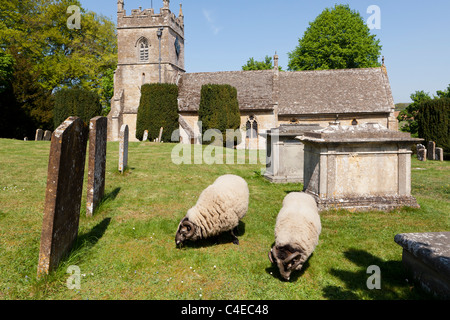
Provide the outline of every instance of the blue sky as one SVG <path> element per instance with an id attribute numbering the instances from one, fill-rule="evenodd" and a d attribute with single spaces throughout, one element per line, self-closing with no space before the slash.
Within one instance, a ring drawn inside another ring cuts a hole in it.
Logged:
<path id="1" fill-rule="evenodd" d="M 423 90 L 433 95 L 438 90 L 445 90 L 450 83 L 450 1 L 446 0 L 419 1 L 415 0 L 350 0 L 346 1 L 328 0 L 307 1 L 303 0 L 183 0 L 171 1 L 170 6 L 172 11 L 177 15 L 182 2 L 185 19 L 185 59 L 187 72 L 239 71 L 251 56 L 260 61 L 267 55 L 273 56 L 276 50 L 279 56 L 279 63 L 286 71 L 288 62 L 288 53 L 294 49 L 310 23 L 327 7 L 333 7 L 336 3 L 349 4 L 352 9 L 359 11 L 366 22 L 373 13 L 367 13 L 368 7 L 374 4 L 380 8 L 381 28 L 372 30 L 382 44 L 382 54 L 385 58 L 395 103 L 410 102 L 410 94 L 418 90 Z M 82 6 L 87 9 L 106 16 L 116 22 L 117 0 L 81 0 Z M 150 9 L 152 1 L 157 13 L 162 6 L 163 0 L 124 0 L 127 13 L 140 7 Z"/>

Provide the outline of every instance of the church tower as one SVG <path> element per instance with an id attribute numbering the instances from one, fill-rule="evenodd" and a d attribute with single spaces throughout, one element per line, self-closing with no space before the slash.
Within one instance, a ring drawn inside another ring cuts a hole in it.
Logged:
<path id="1" fill-rule="evenodd" d="M 128 125 L 130 133 L 130 141 L 137 141 L 135 137 L 137 114 L 141 94 L 140 89 L 144 83 L 177 83 L 182 74 L 185 73 L 184 50 L 184 17 L 181 5 L 178 17 L 170 11 L 170 0 L 163 0 L 163 5 L 159 13 L 155 13 L 153 8 L 149 9 L 131 9 L 131 14 L 127 15 L 125 8 L 124 0 L 118 0 L 117 9 L 118 64 L 114 79 L 114 96 L 111 102 L 111 111 L 108 117 L 108 141 L 118 141 L 120 127 L 124 124 Z"/>

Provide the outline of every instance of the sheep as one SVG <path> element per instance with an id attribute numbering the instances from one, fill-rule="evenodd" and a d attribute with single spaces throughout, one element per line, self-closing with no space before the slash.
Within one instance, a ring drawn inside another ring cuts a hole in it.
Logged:
<path id="1" fill-rule="evenodd" d="M 193 241 L 219 235 L 224 232 L 231 231 L 234 245 L 239 245 L 239 240 L 236 235 L 238 225 L 240 221 L 247 213 L 249 201 L 249 191 L 247 183 L 243 178 L 235 175 L 225 175 L 220 177 L 211 185 L 206 188 L 201 194 L 195 206 L 188 210 L 185 216 L 181 221 L 178 228 L 175 239 L 176 245 L 181 245 L 188 240 Z"/>
<path id="2" fill-rule="evenodd" d="M 289 194 L 284 198 L 282 208 L 277 216 L 275 228 L 275 243 L 269 253 L 269 259 L 271 263 L 277 265 L 281 275 L 286 281 L 290 280 L 291 273 L 295 270 L 300 270 L 313 252 L 318 243 L 321 230 L 321 223 L 316 202 L 313 197 L 305 193 L 294 192 Z"/>

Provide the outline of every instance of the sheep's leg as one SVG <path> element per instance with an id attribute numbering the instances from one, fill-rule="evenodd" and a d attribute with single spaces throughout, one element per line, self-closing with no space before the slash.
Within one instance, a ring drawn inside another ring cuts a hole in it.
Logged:
<path id="1" fill-rule="evenodd" d="M 235 227 L 232 231 L 231 229 L 231 234 L 233 238 L 233 244 L 238 245 L 239 245 L 239 240 L 236 235 L 238 232 L 238 227 Z"/>

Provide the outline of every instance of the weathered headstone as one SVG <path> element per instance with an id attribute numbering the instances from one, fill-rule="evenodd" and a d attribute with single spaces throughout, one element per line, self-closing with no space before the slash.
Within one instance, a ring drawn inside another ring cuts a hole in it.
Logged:
<path id="1" fill-rule="evenodd" d="M 44 133 L 45 132 L 41 129 L 37 129 L 36 132 L 35 137 L 35 141 L 42 141 Z"/>
<path id="2" fill-rule="evenodd" d="M 148 130 L 146 130 L 144 131 L 143 140 L 141 141 L 146 142 L 148 139 Z"/>
<path id="3" fill-rule="evenodd" d="M 128 125 L 122 125 L 121 130 L 120 128 L 120 133 L 119 140 L 120 138 L 119 153 L 119 170 L 122 174 L 124 172 L 128 164 L 128 148 L 129 134 L 129 130 Z"/>
<path id="4" fill-rule="evenodd" d="M 24 137 L 24 141 L 28 141 L 28 137 Z"/>
<path id="5" fill-rule="evenodd" d="M 160 130 L 159 136 L 157 142 L 161 142 L 163 131 L 163 127 L 161 127 Z"/>
<path id="6" fill-rule="evenodd" d="M 427 150 L 424 148 L 420 148 L 422 149 L 417 149 L 417 159 L 420 161 L 427 161 Z"/>
<path id="7" fill-rule="evenodd" d="M 48 130 L 47 129 L 44 133 L 43 138 L 44 141 L 51 141 L 52 132 Z"/>
<path id="8" fill-rule="evenodd" d="M 107 117 L 96 117 L 90 120 L 89 146 L 88 167 L 87 208 L 86 213 L 87 216 L 92 216 L 96 208 L 104 195 L 105 185 L 106 152 L 107 146 Z"/>
<path id="9" fill-rule="evenodd" d="M 444 153 L 443 148 L 436 148 L 435 155 L 435 160 L 442 161 L 444 161 Z"/>
<path id="10" fill-rule="evenodd" d="M 435 151 L 436 153 L 435 146 L 435 142 L 431 141 L 429 142 L 428 143 L 427 154 L 428 160 L 435 160 Z"/>
<path id="11" fill-rule="evenodd" d="M 48 273 L 56 268 L 61 260 L 71 251 L 78 235 L 78 229 L 81 203 L 88 134 L 88 129 L 82 120 L 76 117 L 70 117 L 55 130 L 52 136 L 50 150 L 46 191 L 38 268 L 38 277 Z"/>

